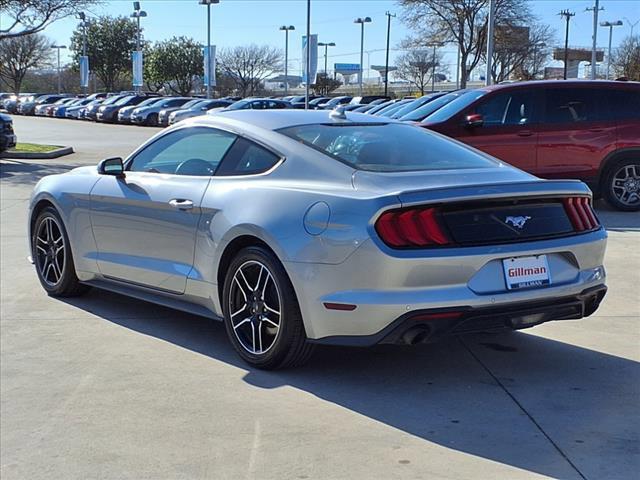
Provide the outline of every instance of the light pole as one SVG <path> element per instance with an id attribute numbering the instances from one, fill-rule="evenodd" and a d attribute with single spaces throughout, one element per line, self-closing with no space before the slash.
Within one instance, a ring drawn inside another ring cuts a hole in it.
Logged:
<path id="1" fill-rule="evenodd" d="M 51 48 L 57 50 L 57 65 L 58 87 L 58 94 L 62 93 L 61 92 L 61 76 L 60 55 L 60 49 L 64 49 L 68 48 L 64 45 L 52 45 Z"/>
<path id="2" fill-rule="evenodd" d="M 435 82 L 436 60 L 436 48 L 439 47 L 443 46 L 443 42 L 430 42 L 425 46 L 429 46 L 433 48 L 432 57 L 432 77 L 431 81 L 432 85 L 432 92 L 436 91 L 435 90 Z"/>
<path id="3" fill-rule="evenodd" d="M 488 86 L 492 84 L 492 68 L 494 48 L 494 36 L 495 20 L 496 0 L 490 0 L 487 27 L 487 31 L 486 72 L 485 84 Z"/>
<path id="4" fill-rule="evenodd" d="M 86 18 L 86 13 L 82 11 L 77 14 L 77 18 L 81 20 L 82 24 L 83 49 L 82 55 L 86 61 L 87 53 L 87 41 Z M 82 85 L 83 91 L 86 95 L 88 92 L 88 74 L 87 77 L 87 86 Z M 88 72 L 88 64 L 87 66 L 87 74 Z M 82 71 L 81 73 L 81 81 L 82 79 Z"/>
<path id="5" fill-rule="evenodd" d="M 613 27 L 618 26 L 622 26 L 623 22 L 619 20 L 612 22 L 606 21 L 600 22 L 600 26 L 604 27 L 608 27 L 610 30 L 609 34 L 608 53 L 607 60 L 606 79 L 609 80 L 610 72 L 611 56 L 612 34 Z"/>
<path id="6" fill-rule="evenodd" d="M 396 16 L 395 14 L 391 14 L 388 10 L 385 14 L 388 18 L 387 33 L 386 46 L 385 69 L 385 80 L 384 95 L 387 96 L 388 90 L 389 64 L 390 37 L 391 22 L 391 18 Z"/>
<path id="7" fill-rule="evenodd" d="M 640 19 L 635 22 L 631 22 L 627 17 L 623 17 L 627 22 L 630 26 L 630 36 L 633 37 L 633 31 L 635 27 L 639 22 L 640 24 Z"/>
<path id="8" fill-rule="evenodd" d="M 324 58 L 324 69 L 325 77 L 329 78 L 328 77 L 327 62 L 328 51 L 328 47 L 334 47 L 337 45 L 333 42 L 327 43 L 322 42 L 318 42 L 318 46 L 323 47 L 325 47 Z"/>
<path id="9" fill-rule="evenodd" d="M 208 74 L 207 83 L 207 99 L 211 99 L 211 84 L 212 76 L 216 73 L 211 71 L 211 15 L 211 4 L 219 4 L 221 0 L 199 0 L 199 5 L 207 5 L 207 41 L 206 62 Z"/>
<path id="10" fill-rule="evenodd" d="M 533 44 L 533 57 L 532 74 L 532 78 L 534 81 L 537 74 L 538 69 L 537 65 L 538 55 L 538 49 L 540 48 L 544 48 L 547 46 L 545 42 L 538 42 Z"/>
<path id="11" fill-rule="evenodd" d="M 285 96 L 287 96 L 288 88 L 288 41 L 289 31 L 295 30 L 295 27 L 292 25 L 288 26 L 284 25 L 278 29 L 285 32 L 285 62 L 284 66 L 285 68 L 284 72 L 285 76 L 285 83 L 284 81 L 285 89 Z"/>
<path id="12" fill-rule="evenodd" d="M 141 10 L 139 1 L 133 1 L 134 11 L 131 15 L 132 18 L 136 18 L 137 27 L 136 40 L 136 52 L 140 52 L 140 18 L 148 17 L 146 11 Z M 140 86 L 136 86 L 135 88 L 137 92 L 140 90 Z"/>
<path id="13" fill-rule="evenodd" d="M 366 17 L 362 18 L 359 17 L 354 20 L 354 23 L 361 25 L 361 44 L 360 55 L 359 78 L 359 95 L 362 96 L 363 92 L 363 66 L 364 44 L 364 29 L 365 23 L 371 23 L 372 21 L 370 17 Z"/>

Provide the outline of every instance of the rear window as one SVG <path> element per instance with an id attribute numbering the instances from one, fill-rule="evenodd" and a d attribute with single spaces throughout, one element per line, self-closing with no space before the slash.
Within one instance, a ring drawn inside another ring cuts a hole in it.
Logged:
<path id="1" fill-rule="evenodd" d="M 316 124 L 291 127 L 279 130 L 280 133 L 322 152 L 356 169 L 379 172 L 392 172 L 484 168 L 494 167 L 496 163 L 489 158 L 479 154 L 466 147 L 419 127 L 397 123 L 388 124 Z"/>

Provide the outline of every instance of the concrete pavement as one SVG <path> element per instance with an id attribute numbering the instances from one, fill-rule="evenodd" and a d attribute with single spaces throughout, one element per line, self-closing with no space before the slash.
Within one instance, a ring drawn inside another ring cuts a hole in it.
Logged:
<path id="1" fill-rule="evenodd" d="M 61 300 L 46 297 L 27 258 L 26 207 L 32 186 L 44 175 L 128 153 L 157 129 L 18 117 L 14 121 L 20 141 L 72 145 L 77 154 L 50 161 L 0 161 L 0 477 L 4 479 L 158 479 L 195 478 L 318 479 L 367 478 L 492 479 L 501 478 L 632 479 L 640 469 L 640 341 L 640 215 L 610 211 L 602 202 L 597 210 L 611 233 L 606 261 L 610 291 L 599 311 L 589 319 L 551 323 L 513 334 L 469 336 L 422 347 L 378 347 L 371 349 L 322 348 L 306 368 L 272 373 L 251 370 L 239 360 L 228 343 L 222 324 L 97 290 L 81 298 Z"/>

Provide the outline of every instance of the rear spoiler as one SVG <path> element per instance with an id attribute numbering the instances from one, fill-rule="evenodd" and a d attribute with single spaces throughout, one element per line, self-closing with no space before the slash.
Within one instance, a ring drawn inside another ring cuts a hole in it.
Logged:
<path id="1" fill-rule="evenodd" d="M 585 196 L 592 197 L 592 192 L 586 184 L 578 180 L 538 180 L 523 182 L 513 182 L 498 184 L 473 185 L 457 187 L 446 187 L 424 190 L 416 190 L 403 192 L 397 195 L 403 207 L 428 203 L 433 203 L 501 199 L 513 199 L 578 196 Z"/>

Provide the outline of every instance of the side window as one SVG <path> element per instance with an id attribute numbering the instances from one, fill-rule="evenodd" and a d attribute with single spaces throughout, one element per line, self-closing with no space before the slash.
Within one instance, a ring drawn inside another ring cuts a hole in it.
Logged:
<path id="1" fill-rule="evenodd" d="M 214 129 L 203 127 L 186 128 L 166 134 L 148 146 L 134 157 L 127 166 L 127 170 L 134 171 L 179 175 L 210 176 L 214 174 L 222 159 L 237 138 L 235 135 Z"/>
<path id="2" fill-rule="evenodd" d="M 218 176 L 247 175 L 262 173 L 273 167 L 280 159 L 277 155 L 254 143 L 243 138 L 238 139 L 225 157 L 216 174 Z"/>
<path id="3" fill-rule="evenodd" d="M 272 109 L 281 109 L 285 107 L 286 106 L 282 103 L 281 102 L 269 101 L 269 108 Z"/>
<path id="4" fill-rule="evenodd" d="M 640 120 L 640 89 L 636 90 L 626 89 L 610 89 L 609 93 L 613 112 L 615 112 L 615 118 L 618 120 Z"/>
<path id="5" fill-rule="evenodd" d="M 499 93 L 483 101 L 473 109 L 474 113 L 481 114 L 483 117 L 485 126 L 506 125 L 525 125 L 533 122 L 534 93 L 530 91 L 525 91 L 517 90 L 515 91 Z"/>
<path id="6" fill-rule="evenodd" d="M 581 123 L 607 120 L 606 91 L 596 89 L 584 88 L 551 88 L 546 90 L 545 113 L 545 122 L 554 124 L 561 123 Z"/>

